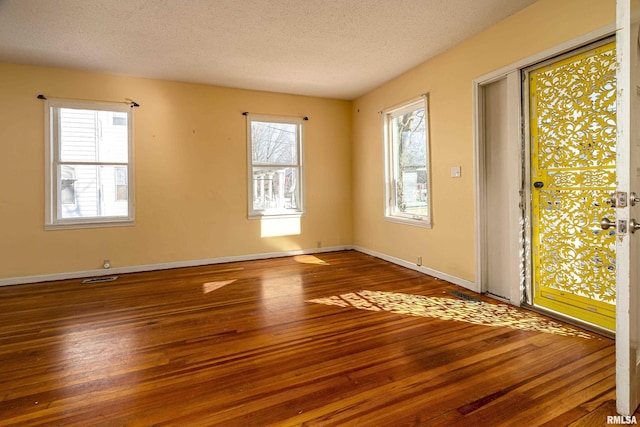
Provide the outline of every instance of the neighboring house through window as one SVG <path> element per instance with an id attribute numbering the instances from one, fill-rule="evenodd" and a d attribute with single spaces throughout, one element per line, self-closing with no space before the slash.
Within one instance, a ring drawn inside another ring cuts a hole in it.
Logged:
<path id="1" fill-rule="evenodd" d="M 47 100 L 46 105 L 46 198 L 46 228 L 63 228 L 132 225 L 134 217 L 132 198 L 132 156 L 133 152 L 131 107 L 112 103 L 83 102 L 64 100 Z"/>
<path id="2" fill-rule="evenodd" d="M 118 166 L 114 168 L 115 170 L 115 201 L 128 201 L 128 184 L 127 167 Z"/>
<path id="3" fill-rule="evenodd" d="M 428 140 L 429 128 L 427 95 L 383 112 L 384 118 L 385 164 L 386 179 L 385 194 L 386 205 L 385 216 L 387 220 L 425 227 L 431 227 L 430 181 L 429 162 L 429 147 Z"/>
<path id="4" fill-rule="evenodd" d="M 75 205 L 76 201 L 75 186 L 75 170 L 73 166 L 60 166 L 61 174 L 60 203 L 64 205 Z"/>
<path id="5" fill-rule="evenodd" d="M 302 159 L 302 129 L 303 119 L 297 119 L 247 114 L 249 186 L 248 190 L 249 208 L 249 218 L 256 218 L 298 215 L 304 214 L 304 197 Z"/>

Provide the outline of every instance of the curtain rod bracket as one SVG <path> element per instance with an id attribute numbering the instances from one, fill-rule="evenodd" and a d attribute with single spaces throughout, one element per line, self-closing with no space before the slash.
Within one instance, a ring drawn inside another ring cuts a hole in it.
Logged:
<path id="1" fill-rule="evenodd" d="M 129 98 L 125 98 L 125 101 L 128 101 L 131 108 L 139 107 L 140 105 L 140 104 L 133 100 Z"/>
<path id="2" fill-rule="evenodd" d="M 302 120 L 307 121 L 309 120 L 309 117 L 308 116 L 304 116 L 303 118 L 302 116 Z M 246 112 L 242 112 L 242 115 L 245 116 L 247 116 L 251 113 L 244 111 Z"/>

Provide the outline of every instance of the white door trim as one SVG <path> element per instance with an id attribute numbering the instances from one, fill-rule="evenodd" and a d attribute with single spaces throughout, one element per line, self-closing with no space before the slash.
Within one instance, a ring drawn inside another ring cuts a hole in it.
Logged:
<path id="1" fill-rule="evenodd" d="M 640 125 L 637 118 L 640 113 L 640 99 L 638 89 L 640 82 L 640 59 L 638 54 L 640 10 L 640 0 L 617 0 L 617 30 L 616 34 L 618 71 L 617 80 L 617 126 L 616 171 L 618 183 L 616 191 L 628 193 L 640 191 L 638 184 L 640 163 L 637 158 L 640 147 Z M 616 244 L 616 305 L 616 400 L 617 410 L 620 414 L 628 416 L 632 415 L 640 402 L 640 381 L 639 350 L 640 330 L 638 319 L 640 308 L 640 291 L 638 267 L 639 233 L 623 233 L 618 225 Z M 640 208 L 629 205 L 616 207 L 618 224 L 625 219 L 629 225 L 631 218 L 640 219 Z"/>
<path id="2" fill-rule="evenodd" d="M 475 185 L 478 202 L 476 206 L 477 230 L 479 236 L 476 240 L 478 259 L 475 272 L 480 279 L 479 293 L 491 292 L 488 282 L 488 255 L 493 252 L 489 246 L 496 245 L 491 237 L 499 232 L 506 237 L 508 243 L 507 256 L 504 260 L 505 276 L 511 278 L 509 281 L 519 282 L 521 253 L 520 230 L 521 211 L 520 206 L 521 172 L 521 131 L 520 126 L 521 108 L 520 95 L 521 89 L 519 71 L 513 71 L 506 75 L 477 86 L 478 110 L 478 143 L 475 147 L 475 155 L 477 160 Z M 505 118 L 506 122 L 506 137 L 507 141 L 506 164 L 500 164 L 500 179 L 504 179 L 509 187 L 500 205 L 489 206 L 486 199 L 487 190 L 492 183 L 488 182 L 488 163 L 487 150 L 492 143 L 485 140 L 484 126 L 486 117 L 484 88 L 501 80 L 506 80 L 507 102 Z M 509 291 L 501 296 L 506 297 L 510 303 L 520 306 L 520 287 L 509 287 Z M 496 209 L 507 209 L 506 215 L 500 215 L 505 223 L 495 225 L 494 218 Z"/>

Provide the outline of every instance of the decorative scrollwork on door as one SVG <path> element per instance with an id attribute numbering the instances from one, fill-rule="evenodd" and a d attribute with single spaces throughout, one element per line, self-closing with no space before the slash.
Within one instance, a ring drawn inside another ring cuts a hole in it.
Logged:
<path id="1" fill-rule="evenodd" d="M 615 209 L 611 206 L 610 197 L 616 186 L 615 162 L 616 158 L 616 57 L 614 43 L 552 63 L 529 73 L 532 181 L 538 184 L 532 191 L 534 283 L 537 292 L 546 292 L 550 299 L 559 301 L 567 297 L 570 304 L 579 306 L 583 300 L 583 309 L 596 310 L 598 303 L 615 305 L 615 231 L 600 229 L 600 218 L 615 219 Z"/>
<path id="2" fill-rule="evenodd" d="M 538 167 L 542 169 L 563 168 L 615 167 L 616 113 L 616 64 L 615 49 L 610 49 L 576 60 L 562 61 L 540 69 L 530 75 L 535 81 L 535 98 L 536 108 L 532 112 L 537 123 L 538 137 Z"/>
<path id="3" fill-rule="evenodd" d="M 593 299 L 613 304 L 615 300 L 615 233 L 611 230 L 602 230 L 598 224 L 601 218 L 611 214 L 611 207 L 606 204 L 607 192 L 598 190 L 548 190 L 540 191 L 539 226 L 539 235 L 538 246 L 541 285 Z"/>

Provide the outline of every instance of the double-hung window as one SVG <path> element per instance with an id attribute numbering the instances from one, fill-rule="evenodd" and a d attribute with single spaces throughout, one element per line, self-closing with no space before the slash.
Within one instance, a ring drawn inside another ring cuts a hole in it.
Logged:
<path id="1" fill-rule="evenodd" d="M 61 228 L 95 227 L 133 224 L 134 216 L 133 195 L 133 152 L 132 107 L 111 103 L 84 102 L 65 100 L 47 100 L 45 108 L 46 182 L 45 223 L 46 229 Z"/>
<path id="2" fill-rule="evenodd" d="M 303 119 L 297 119 L 247 114 L 248 153 L 248 182 L 249 218 L 258 218 L 288 216 L 299 216 L 304 214 L 304 196 L 302 154 L 302 139 Z"/>
<path id="3" fill-rule="evenodd" d="M 430 181 L 429 162 L 429 144 L 428 97 L 424 95 L 419 98 L 394 108 L 384 111 L 385 170 L 386 174 L 385 197 L 385 216 L 387 220 L 425 227 L 431 227 Z"/>

